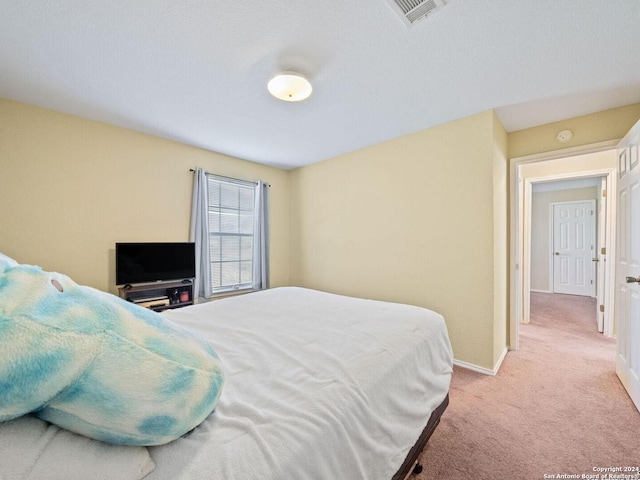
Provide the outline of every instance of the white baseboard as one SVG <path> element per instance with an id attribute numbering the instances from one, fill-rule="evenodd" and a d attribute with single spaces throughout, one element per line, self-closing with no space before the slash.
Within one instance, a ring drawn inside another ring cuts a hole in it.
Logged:
<path id="1" fill-rule="evenodd" d="M 508 352 L 508 347 L 505 347 L 494 367 L 494 375 L 497 374 Z"/>
<path id="2" fill-rule="evenodd" d="M 454 365 L 480 373 L 487 375 L 494 376 L 498 373 L 500 367 L 508 351 L 506 346 L 493 369 L 489 369 L 484 367 L 477 366 L 477 365 L 454 359 Z"/>
<path id="3" fill-rule="evenodd" d="M 553 293 L 552 291 L 548 290 L 542 290 L 534 289 L 530 289 L 530 292 L 541 293 L 549 293 L 549 294 Z"/>

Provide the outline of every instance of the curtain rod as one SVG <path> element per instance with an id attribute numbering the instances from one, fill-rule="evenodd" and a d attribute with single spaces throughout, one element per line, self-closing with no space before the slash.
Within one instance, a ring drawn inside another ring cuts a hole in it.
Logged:
<path id="1" fill-rule="evenodd" d="M 237 181 L 256 184 L 259 182 L 255 181 L 248 181 L 231 177 L 215 174 L 210 173 L 205 171 L 205 173 L 219 178 L 226 179 L 232 181 L 239 182 Z M 191 172 L 195 172 L 195 169 L 192 168 L 188 170 Z M 267 184 L 269 188 L 272 185 L 268 184 Z"/>

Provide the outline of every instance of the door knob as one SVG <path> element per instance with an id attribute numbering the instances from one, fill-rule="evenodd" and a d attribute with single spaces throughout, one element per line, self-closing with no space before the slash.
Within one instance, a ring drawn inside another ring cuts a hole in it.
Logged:
<path id="1" fill-rule="evenodd" d="M 626 278 L 626 283 L 640 283 L 640 276 L 636 277 L 632 277 L 628 276 Z"/>
<path id="2" fill-rule="evenodd" d="M 561 254 L 559 252 L 555 252 L 555 256 L 556 254 L 557 256 Z"/>

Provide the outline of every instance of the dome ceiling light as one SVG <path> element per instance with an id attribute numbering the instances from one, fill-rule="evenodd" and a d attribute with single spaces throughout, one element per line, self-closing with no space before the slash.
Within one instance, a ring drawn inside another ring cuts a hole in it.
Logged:
<path id="1" fill-rule="evenodd" d="M 303 76 L 295 72 L 282 72 L 273 77 L 268 83 L 267 87 L 269 92 L 276 98 L 284 101 L 293 102 L 302 101 L 309 97 L 313 90 L 310 82 Z"/>

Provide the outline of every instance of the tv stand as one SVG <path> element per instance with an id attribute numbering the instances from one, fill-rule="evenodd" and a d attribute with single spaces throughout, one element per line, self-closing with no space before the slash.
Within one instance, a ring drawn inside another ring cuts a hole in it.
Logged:
<path id="1" fill-rule="evenodd" d="M 127 284 L 118 288 L 119 296 L 124 299 L 155 311 L 159 311 L 193 305 L 193 284 L 192 279 L 186 279 L 163 283 L 135 285 Z"/>

